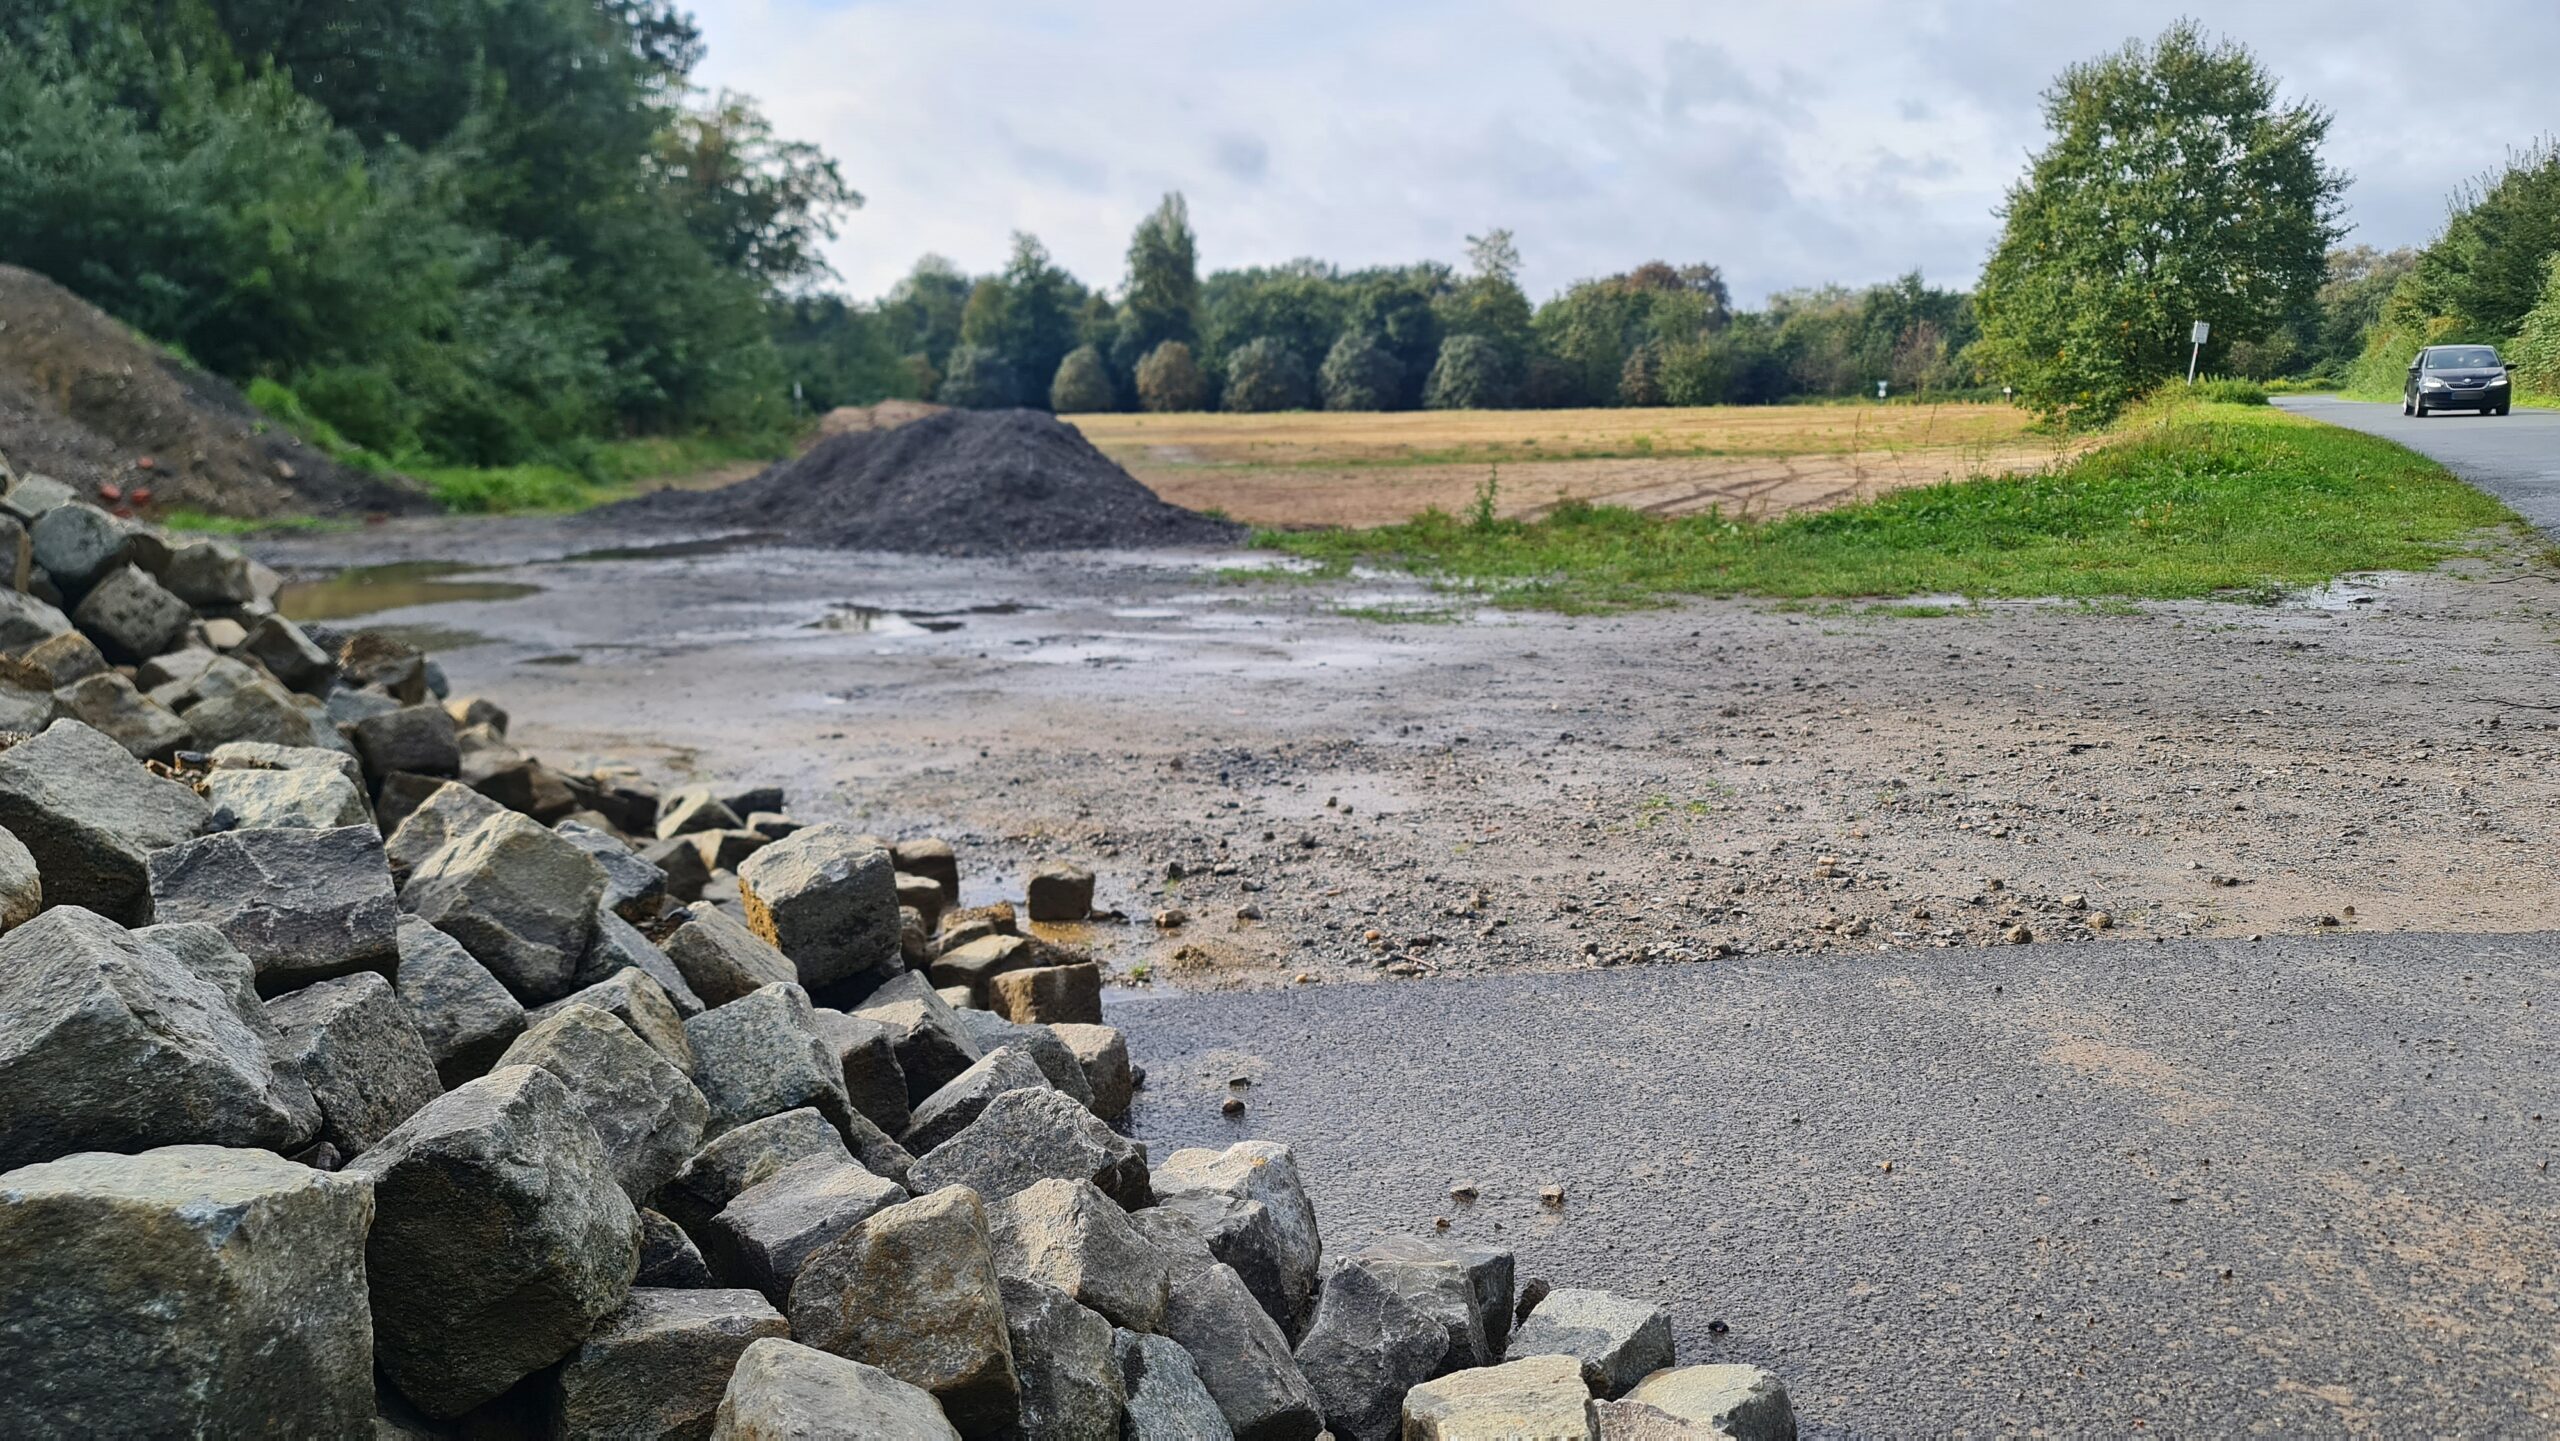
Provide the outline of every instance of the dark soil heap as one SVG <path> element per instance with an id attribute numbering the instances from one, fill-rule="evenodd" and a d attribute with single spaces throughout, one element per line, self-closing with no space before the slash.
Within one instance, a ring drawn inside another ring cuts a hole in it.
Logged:
<path id="1" fill-rule="evenodd" d="M 744 482 L 710 492 L 659 491 L 596 512 L 605 519 L 739 528 L 780 533 L 798 542 L 843 548 L 913 553 L 976 555 L 1075 549 L 1124 549 L 1236 543 L 1245 528 L 1166 503 L 1068 426 L 1041 412 L 951 410 L 888 429 L 838 434 Z"/>
<path id="2" fill-rule="evenodd" d="M 341 466 L 263 416 L 229 385 L 154 348 L 107 315 L 43 276 L 0 264 L 0 448 L 19 471 L 49 475 L 90 495 L 101 485 L 149 488 L 156 505 L 251 517 L 309 513 L 409 512 L 434 509 L 427 497 L 403 478 L 379 476 Z"/>

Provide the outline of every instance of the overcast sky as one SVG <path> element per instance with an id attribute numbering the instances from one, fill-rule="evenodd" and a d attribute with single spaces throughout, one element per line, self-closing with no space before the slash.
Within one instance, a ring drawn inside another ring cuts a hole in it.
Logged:
<path id="1" fill-rule="evenodd" d="M 2405 3 L 2050 4 L 2043 0 L 1805 0 L 1784 4 L 1652 4 L 1634 0 L 1311 0 L 1290 4 L 1232 0 L 694 0 L 709 49 L 698 80 L 758 96 L 783 132 L 822 143 L 868 200 L 828 252 L 849 292 L 876 296 L 929 250 L 980 273 L 1000 265 L 1011 230 L 1030 230 L 1087 283 L 1118 287 L 1131 226 L 1168 189 L 1188 196 L 1204 271 L 1314 255 L 1348 266 L 1463 257 L 1464 236 L 1501 225 L 1515 232 L 1531 297 L 1653 258 L 1721 264 L 1739 300 L 1825 280 L 1864 284 L 1919 267 L 1934 281 L 1969 285 L 1997 231 L 1993 209 L 2043 138 L 2037 95 L 2061 68 L 2197 10 L 2270 63 L 2288 89 L 2335 112 L 2328 158 L 2351 173 L 2351 240 L 2387 247 L 2427 239 L 2453 183 L 2560 123 L 2560 7 L 2533 0 L 2482 10 L 2483 27 L 2415 25 Z"/>

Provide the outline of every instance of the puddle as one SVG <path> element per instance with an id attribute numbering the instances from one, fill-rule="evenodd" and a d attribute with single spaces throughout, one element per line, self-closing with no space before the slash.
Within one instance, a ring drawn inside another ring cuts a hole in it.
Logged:
<path id="1" fill-rule="evenodd" d="M 891 636 L 949 633 L 964 628 L 966 617 L 994 615 L 1010 616 L 1038 609 L 1018 602 L 998 602 L 944 610 L 902 609 L 864 605 L 841 605 L 828 615 L 803 628 Z"/>
<path id="2" fill-rule="evenodd" d="M 959 628 L 959 621 L 941 621 L 928 624 L 915 621 L 898 612 L 866 606 L 844 606 L 808 624 L 803 629 L 895 636 L 911 636 Z"/>
<path id="3" fill-rule="evenodd" d="M 485 573 L 483 567 L 451 562 L 403 562 L 392 564 L 349 568 L 324 580 L 289 582 L 278 591 L 277 606 L 284 616 L 297 621 L 329 621 L 349 619 L 411 606 L 514 599 L 538 593 L 542 587 L 520 582 L 449 578 Z"/>
<path id="4" fill-rule="evenodd" d="M 783 537 L 773 532 L 750 532 L 727 536 L 643 545 L 603 548 L 573 553 L 562 558 L 567 562 L 585 562 L 666 559 L 719 554 L 738 549 L 781 541 Z"/>
<path id="5" fill-rule="evenodd" d="M 2344 612 L 2385 603 L 2389 588 L 2381 576 L 2348 576 L 2323 585 L 2294 592 L 2284 598 L 2284 603 L 2290 606 L 2328 612 Z"/>
<path id="6" fill-rule="evenodd" d="M 376 634 L 386 636 L 428 653 L 433 654 L 495 643 L 497 638 L 486 634 L 461 628 L 429 623 L 369 627 Z"/>

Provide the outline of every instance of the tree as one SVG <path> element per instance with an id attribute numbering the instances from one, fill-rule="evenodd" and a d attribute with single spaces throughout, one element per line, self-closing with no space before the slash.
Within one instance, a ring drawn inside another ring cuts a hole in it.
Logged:
<path id="1" fill-rule="evenodd" d="M 1008 265 L 998 277 L 978 283 L 964 312 L 960 331 L 963 343 L 995 351 L 1017 378 L 1054 375 L 1064 356 L 1078 344 L 1077 320 L 1085 290 L 1073 277 L 1052 262 L 1044 246 L 1030 233 L 1016 232 Z"/>
<path id="2" fill-rule="evenodd" d="M 1186 201 L 1179 192 L 1172 192 L 1139 224 L 1131 239 L 1125 298 L 1120 306 L 1113 348 L 1115 361 L 1124 374 L 1168 340 L 1193 345 L 1200 335 L 1200 287 L 1196 265 L 1196 239 L 1189 221 Z"/>
<path id="3" fill-rule="evenodd" d="M 1617 400 L 1620 405 L 1632 407 L 1652 407 L 1664 404 L 1661 370 L 1661 352 L 1655 344 L 1649 341 L 1640 344 L 1627 354 L 1617 388 Z"/>
<path id="4" fill-rule="evenodd" d="M 1103 358 L 1094 346 L 1087 343 L 1070 352 L 1059 364 L 1049 390 L 1050 410 L 1060 414 L 1083 414 L 1109 411 L 1116 408 L 1116 400 Z"/>
<path id="5" fill-rule="evenodd" d="M 2053 139 L 2006 199 L 2004 233 L 1983 274 L 1978 298 L 1986 358 L 2029 404 L 2052 416 L 2100 418 L 2186 366 L 2190 321 L 2210 320 L 2217 341 L 2261 339 L 2318 289 L 2346 178 L 2319 158 L 2330 115 L 2309 103 L 2280 104 L 2275 80 L 2243 46 L 2209 40 L 2193 23 L 2179 22 L 2148 47 L 2137 44 L 2067 70 L 2043 99 Z"/>
<path id="6" fill-rule="evenodd" d="M 2421 252 L 2411 270 L 2394 285 L 2348 379 L 2352 389 L 2387 392 L 2399 389 L 2405 365 L 2420 346 L 2439 343 L 2501 343 L 2511 336 L 2540 300 L 2547 258 L 2560 251 L 2560 142 L 2546 141 L 2510 156 L 2505 170 L 2494 178 L 2469 184 L 2455 195 L 2455 211 L 2442 234 Z"/>
<path id="7" fill-rule="evenodd" d="M 1201 409 L 1206 383 L 1188 345 L 1175 339 L 1160 343 L 1141 360 L 1135 371 L 1135 387 L 1142 409 L 1153 412 L 1181 412 Z"/>
<path id="8" fill-rule="evenodd" d="M 2511 335 L 2543 296 L 2546 258 L 2560 251 L 2560 141 L 2547 140 L 2510 156 L 2503 172 L 2465 185 L 2455 196 L 2455 212 L 2442 235 L 2421 253 L 2411 282 L 2412 296 L 2430 315 L 2451 318 L 2463 333 L 2499 338 Z"/>
<path id="9" fill-rule="evenodd" d="M 708 108 L 682 110 L 658 139 L 658 165 L 680 196 L 694 234 L 720 263 L 776 286 L 832 273 L 817 252 L 818 242 L 834 237 L 839 216 L 862 205 L 862 197 L 844 182 L 835 163 L 813 144 L 776 138 L 771 125 L 751 99 L 723 90 Z"/>
<path id="10" fill-rule="evenodd" d="M 1016 374 L 998 351 L 964 342 L 952 350 L 935 398 L 942 404 L 961 408 L 980 409 L 1004 408 L 1020 404 Z"/>
<path id="11" fill-rule="evenodd" d="M 1304 367 L 1313 368 L 1344 327 L 1353 294 L 1329 265 L 1314 260 L 1298 260 L 1279 266 L 1217 273 L 1203 288 L 1204 352 L 1214 359 L 1226 357 L 1254 340 L 1268 338 L 1291 349 Z"/>
<path id="12" fill-rule="evenodd" d="M 687 74 L 702 52 L 690 20 L 664 0 L 79 0 L 0 8 L 0 260 L 30 264 L 235 381 L 290 385 L 301 408 L 397 463 L 494 464 L 539 459 L 581 465 L 596 435 L 707 428 L 762 439 L 786 426 L 789 378 L 769 320 L 777 287 L 820 273 L 815 247 L 854 196 L 821 153 L 776 137 L 749 101 L 730 95 L 688 112 Z"/>
<path id="13" fill-rule="evenodd" d="M 881 303 L 882 316 L 905 353 L 919 355 L 936 368 L 942 365 L 952 347 L 959 343 L 964 311 L 975 287 L 950 259 L 929 253 L 918 260 L 907 276 L 898 281 Z"/>
<path id="14" fill-rule="evenodd" d="M 1364 331 L 1345 330 L 1330 348 L 1318 373 L 1324 408 L 1331 411 L 1382 411 L 1392 408 L 1401 387 L 1401 375 L 1393 357 L 1375 337 Z"/>
<path id="15" fill-rule="evenodd" d="M 843 405 L 866 405 L 888 397 L 922 398 L 913 371 L 902 362 L 889 326 L 878 310 L 854 305 L 835 295 L 808 295 L 775 302 L 770 322 L 790 380 L 805 408 L 819 413 Z"/>
<path id="16" fill-rule="evenodd" d="M 1513 378 L 1497 345 L 1487 337 L 1471 334 L 1450 336 L 1444 342 L 1426 383 L 1424 405 L 1431 409 L 1497 409 L 1510 404 Z"/>
<path id="17" fill-rule="evenodd" d="M 1532 307 L 1515 279 L 1521 260 L 1509 230 L 1497 229 L 1467 239 L 1472 275 L 1455 286 L 1440 304 L 1443 335 L 1471 334 L 1485 337 L 1497 347 L 1509 372 L 1518 373 L 1531 346 Z"/>
<path id="18" fill-rule="evenodd" d="M 1222 408 L 1236 412 L 1266 412 L 1305 409 L 1308 403 L 1309 383 L 1306 366 L 1293 349 L 1273 337 L 1261 337 L 1248 342 L 1228 356 Z"/>
<path id="19" fill-rule="evenodd" d="M 2318 314 L 2304 347 L 2310 369 L 2341 374 L 2362 350 L 2367 333 L 2380 322 L 2387 302 L 2402 278 L 2415 268 L 2419 252 L 2412 246 L 2381 253 L 2368 245 L 2332 249 L 2328 258 L 2327 277 L 2317 296 Z"/>
<path id="20" fill-rule="evenodd" d="M 2520 388 L 2545 394 L 2560 393 L 2560 252 L 2546 259 L 2546 282 L 2541 301 L 2525 316 L 2505 353 Z"/>
<path id="21" fill-rule="evenodd" d="M 1404 383 L 1395 408 L 1407 408 L 1419 403 L 1426 380 L 1439 355 L 1443 332 L 1434 301 L 1449 288 L 1446 269 L 1426 265 L 1370 275 L 1358 285 L 1346 323 L 1376 337 L 1394 359 Z"/>
<path id="22" fill-rule="evenodd" d="M 1660 369 L 1660 381 L 1664 404 L 1681 407 L 1726 404 L 1734 387 L 1734 349 L 1716 336 L 1702 336 L 1673 344 L 1663 351 Z"/>

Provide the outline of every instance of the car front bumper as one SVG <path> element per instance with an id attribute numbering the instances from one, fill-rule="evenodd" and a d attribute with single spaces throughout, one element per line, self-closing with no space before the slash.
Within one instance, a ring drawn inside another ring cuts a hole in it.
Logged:
<path id="1" fill-rule="evenodd" d="M 2510 403 L 2512 391 L 2511 383 L 2475 388 L 2425 388 L 2418 393 L 2430 409 L 2488 409 L 2506 406 Z"/>

